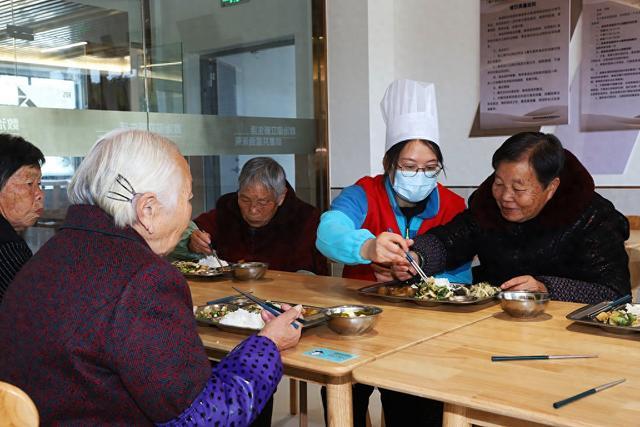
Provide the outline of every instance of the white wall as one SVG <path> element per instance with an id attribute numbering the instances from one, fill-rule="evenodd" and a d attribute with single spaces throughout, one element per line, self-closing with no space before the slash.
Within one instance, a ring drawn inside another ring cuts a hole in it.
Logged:
<path id="1" fill-rule="evenodd" d="M 327 16 L 329 108 L 330 185 L 334 196 L 340 188 L 350 185 L 363 175 L 380 173 L 383 153 L 384 125 L 377 105 L 386 87 L 393 79 L 406 78 L 435 82 L 439 114 L 440 136 L 447 172 L 441 181 L 466 196 L 471 191 L 465 187 L 477 186 L 491 171 L 490 163 L 491 155 L 507 136 L 470 138 L 470 133 L 479 102 L 479 0 L 327 0 Z M 639 190 L 603 188 L 599 191 L 612 200 L 623 213 L 640 213 Z M 595 174 L 596 185 L 619 186 L 639 185 L 632 174 L 613 176 Z M 634 150 L 626 173 L 635 170 L 640 150 Z M 574 54 L 579 46 L 572 40 L 572 72 L 576 70 Z"/>

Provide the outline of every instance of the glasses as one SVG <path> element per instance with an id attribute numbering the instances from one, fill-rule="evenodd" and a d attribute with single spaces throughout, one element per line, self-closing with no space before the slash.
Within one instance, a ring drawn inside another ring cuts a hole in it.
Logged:
<path id="1" fill-rule="evenodd" d="M 120 174 L 118 174 L 115 180 L 129 195 L 126 195 L 119 192 L 113 191 L 108 191 L 106 197 L 113 200 L 120 201 L 128 202 L 132 202 L 137 193 L 135 191 L 133 187 L 129 181 L 125 177 Z"/>
<path id="2" fill-rule="evenodd" d="M 415 165 L 405 165 L 397 164 L 396 169 L 405 177 L 413 177 L 417 175 L 419 171 L 422 171 L 425 176 L 429 178 L 433 178 L 437 176 L 443 169 L 441 165 L 429 166 L 422 168 L 420 168 Z"/>
<path id="3" fill-rule="evenodd" d="M 254 205 L 261 209 L 265 208 L 272 205 L 276 203 L 276 201 L 271 199 L 263 199 L 253 200 L 249 198 L 241 196 L 238 199 L 239 203 L 246 205 L 250 207 Z"/>

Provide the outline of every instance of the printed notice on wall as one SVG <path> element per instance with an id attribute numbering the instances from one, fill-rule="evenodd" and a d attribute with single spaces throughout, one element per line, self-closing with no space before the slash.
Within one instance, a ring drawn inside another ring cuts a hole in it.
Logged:
<path id="1" fill-rule="evenodd" d="M 481 85 L 480 126 L 484 129 L 527 127 L 568 123 L 568 64 L 570 29 L 570 0 L 530 0 L 524 1 L 502 0 L 481 0 L 481 51 L 480 79 Z"/>
<path id="2" fill-rule="evenodd" d="M 581 78 L 581 95 L 580 128 L 585 131 L 640 129 L 640 0 L 584 0 L 583 5 L 583 20 Z"/>

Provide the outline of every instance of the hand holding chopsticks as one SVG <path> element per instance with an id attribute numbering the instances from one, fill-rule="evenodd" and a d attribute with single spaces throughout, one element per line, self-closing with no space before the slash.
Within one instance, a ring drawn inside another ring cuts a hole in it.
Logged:
<path id="1" fill-rule="evenodd" d="M 249 293 L 233 287 L 232 288 L 248 299 L 259 305 L 262 308 L 276 317 L 285 312 L 276 306 Z M 294 320 L 291 324 L 294 328 L 298 329 L 299 327 L 298 323 Z M 306 322 L 302 319 L 298 319 L 297 321 L 303 324 Z"/>

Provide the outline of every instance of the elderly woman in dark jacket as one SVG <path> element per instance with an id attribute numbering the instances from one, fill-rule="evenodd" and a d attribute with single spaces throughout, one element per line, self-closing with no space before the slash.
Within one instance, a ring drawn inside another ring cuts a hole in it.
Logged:
<path id="1" fill-rule="evenodd" d="M 0 134 L 0 304 L 6 291 L 16 274 L 33 254 L 22 237 L 18 234 L 34 224 L 43 212 L 44 198 L 44 193 L 41 188 L 41 167 L 45 160 L 42 152 L 32 144 L 20 137 L 7 134 Z"/>
<path id="2" fill-rule="evenodd" d="M 162 136 L 140 131 L 120 131 L 108 135 L 97 142 L 80 166 L 68 189 L 71 206 L 64 224 L 53 238 L 45 244 L 20 272 L 6 294 L 0 316 L 0 380 L 16 384 L 32 397 L 45 424 L 104 425 L 197 424 L 246 426 L 260 412 L 281 378 L 282 368 L 279 351 L 297 344 L 301 332 L 289 324 L 299 315 L 300 307 L 291 309 L 275 319 L 263 315 L 266 325 L 260 333 L 245 340 L 212 370 L 196 330 L 190 293 L 184 278 L 162 256 L 171 251 L 188 223 L 191 212 L 191 177 L 187 163 L 173 144 Z"/>
<path id="3" fill-rule="evenodd" d="M 294 272 L 304 270 L 325 276 L 328 272 L 327 259 L 315 248 L 315 236 L 320 217 L 320 211 L 297 197 L 293 189 L 287 181 L 284 169 L 273 159 L 266 157 L 257 157 L 250 160 L 243 166 L 238 179 L 239 188 L 237 192 L 225 194 L 218 199 L 215 209 L 200 214 L 188 227 L 172 256 L 179 259 L 197 259 L 212 253 L 212 247 L 216 250 L 218 256 L 230 262 L 237 262 L 241 260 L 268 262 L 270 269 Z"/>
<path id="4" fill-rule="evenodd" d="M 551 299 L 587 303 L 594 303 L 619 297 L 630 293 L 628 258 L 623 244 L 629 235 L 628 221 L 610 202 L 595 192 L 593 179 L 573 154 L 563 149 L 559 140 L 551 134 L 526 132 L 511 136 L 495 153 L 491 162 L 495 171 L 470 198 L 469 208 L 446 225 L 432 229 L 427 235 L 416 238 L 413 249 L 420 256 L 423 268 L 427 274 L 433 274 L 468 261 L 477 255 L 481 264 L 473 270 L 474 281 L 487 281 L 505 289 L 549 292 Z M 400 263 L 393 266 L 398 278 L 406 279 L 409 272 L 414 273 L 406 263 Z"/>

